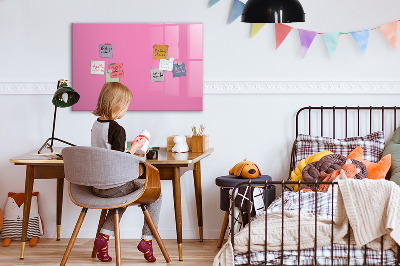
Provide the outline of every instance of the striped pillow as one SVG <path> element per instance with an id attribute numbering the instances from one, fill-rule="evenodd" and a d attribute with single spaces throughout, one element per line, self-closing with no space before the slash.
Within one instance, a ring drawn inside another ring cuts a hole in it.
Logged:
<path id="1" fill-rule="evenodd" d="M 384 142 L 384 135 L 383 131 L 378 131 L 362 137 L 354 137 L 342 139 L 335 139 L 327 137 L 322 137 L 299 134 L 296 140 L 295 153 L 295 160 L 296 166 L 303 159 L 320 151 L 327 150 L 337 154 L 340 154 L 347 157 L 350 152 L 358 146 L 361 146 L 364 152 L 364 159 L 371 162 L 378 162 L 381 158 L 385 143 Z"/>

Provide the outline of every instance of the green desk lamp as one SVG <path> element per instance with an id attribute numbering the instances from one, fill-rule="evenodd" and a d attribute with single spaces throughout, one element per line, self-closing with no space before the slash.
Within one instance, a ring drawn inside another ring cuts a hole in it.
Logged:
<path id="1" fill-rule="evenodd" d="M 66 141 L 54 137 L 55 127 L 57 108 L 59 107 L 63 108 L 72 106 L 79 101 L 80 95 L 72 88 L 67 85 L 67 80 L 60 79 L 57 85 L 57 89 L 53 96 L 52 102 L 55 107 L 54 113 L 53 124 L 52 134 L 51 138 L 48 138 L 39 150 L 37 154 L 40 154 L 42 150 L 46 147 L 50 148 L 51 152 L 53 152 L 53 141 L 56 140 L 74 147 L 75 145 Z M 49 145 L 49 140 L 51 142 Z"/>

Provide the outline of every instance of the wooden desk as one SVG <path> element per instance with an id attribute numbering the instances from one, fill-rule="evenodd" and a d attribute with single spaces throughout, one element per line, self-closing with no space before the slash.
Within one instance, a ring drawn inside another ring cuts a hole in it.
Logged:
<path id="1" fill-rule="evenodd" d="M 194 185 L 197 211 L 200 241 L 203 241 L 203 224 L 202 207 L 201 174 L 200 161 L 212 153 L 214 149 L 210 149 L 203 153 L 195 153 L 177 154 L 161 149 L 157 160 L 147 160 L 147 162 L 158 168 L 161 180 L 171 180 L 173 184 L 173 191 L 175 214 L 179 260 L 182 260 L 182 221 L 181 198 L 180 178 L 187 170 L 193 170 Z M 62 208 L 64 179 L 63 160 L 54 156 L 43 156 L 35 155 L 37 151 L 32 152 L 10 159 L 10 162 L 16 165 L 26 165 L 25 193 L 21 242 L 21 253 L 20 258 L 24 259 L 24 252 L 26 243 L 26 239 L 34 179 L 46 179 L 57 178 L 57 240 L 60 240 L 60 235 Z M 54 151 L 60 153 L 61 148 L 54 148 Z M 51 151 L 45 150 L 41 153 L 47 153 Z"/>

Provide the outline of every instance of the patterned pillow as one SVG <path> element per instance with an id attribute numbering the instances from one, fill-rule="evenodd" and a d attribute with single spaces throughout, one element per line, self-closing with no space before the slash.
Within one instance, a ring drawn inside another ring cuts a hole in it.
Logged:
<path id="1" fill-rule="evenodd" d="M 335 139 L 327 137 L 322 137 L 299 134 L 296 140 L 295 155 L 295 160 L 296 166 L 303 159 L 320 151 L 327 150 L 337 154 L 340 154 L 347 157 L 350 152 L 358 146 L 361 146 L 364 152 L 364 159 L 371 162 L 377 162 L 380 160 L 384 147 L 384 135 L 383 131 L 378 131 L 362 137 L 354 137 L 342 139 Z"/>

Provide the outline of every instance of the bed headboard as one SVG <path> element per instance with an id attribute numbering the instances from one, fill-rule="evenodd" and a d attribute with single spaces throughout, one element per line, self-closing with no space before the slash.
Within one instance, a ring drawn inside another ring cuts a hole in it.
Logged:
<path id="1" fill-rule="evenodd" d="M 377 131 L 383 131 L 386 140 L 390 138 L 392 134 L 398 125 L 397 118 L 397 113 L 400 108 L 395 106 L 389 107 L 383 106 L 379 107 L 369 106 L 370 107 L 352 106 L 331 106 L 327 107 L 321 106 L 318 107 L 312 106 L 300 108 L 296 115 L 296 137 L 300 134 L 305 134 L 317 136 L 323 136 L 335 138 L 344 138 L 348 137 L 361 136 Z M 290 172 L 296 167 L 295 162 L 295 144 L 294 142 L 291 157 Z"/>

